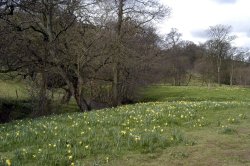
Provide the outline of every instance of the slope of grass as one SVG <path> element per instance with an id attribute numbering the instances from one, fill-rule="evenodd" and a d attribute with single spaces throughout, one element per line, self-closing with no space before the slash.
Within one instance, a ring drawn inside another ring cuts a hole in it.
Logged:
<path id="1" fill-rule="evenodd" d="M 249 115 L 250 104 L 247 103 L 233 102 L 162 102 L 156 103 L 139 104 L 132 106 L 126 106 L 118 108 L 87 113 L 79 113 L 49 117 L 33 120 L 18 121 L 10 124 L 1 125 L 1 135 L 0 152 L 2 164 L 9 160 L 15 165 L 84 165 L 115 163 L 118 159 L 129 154 L 135 154 L 141 157 L 145 155 L 160 153 L 161 155 L 165 155 L 165 149 L 170 149 L 174 150 L 168 157 L 172 157 L 177 160 L 185 154 L 190 155 L 186 148 L 192 150 L 193 145 L 199 149 L 202 144 L 209 150 L 209 145 L 205 145 L 207 136 L 214 135 L 218 135 L 222 140 L 213 137 L 216 141 L 227 142 L 239 137 L 238 133 L 246 122 Z M 245 131 L 242 135 L 241 146 L 249 147 L 249 132 Z M 176 146 L 186 150 L 180 153 L 175 150 Z M 135 164 L 137 158 L 134 158 L 131 164 Z M 227 133 L 231 128 L 234 132 Z M 227 163 L 232 159 L 227 158 Z M 249 126 L 249 121 L 245 127 Z M 250 162 L 247 158 L 243 159 Z M 142 161 L 141 165 L 146 164 Z"/>
<path id="2" fill-rule="evenodd" d="M 143 98 L 142 100 L 147 101 L 201 101 L 208 100 L 213 101 L 250 101 L 250 89 L 248 88 L 232 87 L 227 86 L 217 87 L 213 87 L 191 86 L 172 86 L 159 85 L 155 86 L 152 86 L 142 90 L 140 93 L 142 94 Z"/>
<path id="3" fill-rule="evenodd" d="M 237 93 L 238 98 L 232 94 L 229 98 L 229 89 L 224 87 L 219 88 L 210 94 L 203 94 L 210 89 L 198 87 L 180 87 L 163 87 L 156 87 L 155 94 L 151 88 L 150 92 L 145 92 L 147 100 L 150 93 L 154 96 L 164 90 L 164 93 L 151 99 L 160 101 L 123 106 L 116 108 L 106 109 L 85 113 L 74 113 L 40 118 L 33 120 L 22 120 L 0 125 L 0 165 L 43 165 L 250 165 L 250 123 L 249 119 L 250 115 L 250 104 L 247 99 L 248 93 L 248 89 L 237 88 L 230 90 Z M 184 97 L 192 96 L 185 101 L 180 101 Z M 172 97 L 167 92 L 167 91 L 172 92 Z M 174 97 L 177 101 L 172 101 Z"/>

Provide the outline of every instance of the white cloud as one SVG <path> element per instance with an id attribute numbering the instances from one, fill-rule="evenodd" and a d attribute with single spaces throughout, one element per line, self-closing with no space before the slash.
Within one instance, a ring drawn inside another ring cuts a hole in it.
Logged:
<path id="1" fill-rule="evenodd" d="M 222 3 L 234 3 L 238 0 L 214 0 L 215 2 Z"/>
<path id="2" fill-rule="evenodd" d="M 250 46 L 250 14 L 249 10 L 250 2 L 249 0 L 203 0 L 161 0 L 163 4 L 164 4 L 172 8 L 172 13 L 169 19 L 163 21 L 158 27 L 161 34 L 165 34 L 169 32 L 171 28 L 177 28 L 183 35 L 183 40 L 190 40 L 196 42 L 203 42 L 206 40 L 203 35 L 198 36 L 198 31 L 202 35 L 201 31 L 208 29 L 209 26 L 213 26 L 217 24 L 221 24 L 230 25 L 233 27 L 233 34 L 238 36 L 234 43 L 237 46 Z"/>

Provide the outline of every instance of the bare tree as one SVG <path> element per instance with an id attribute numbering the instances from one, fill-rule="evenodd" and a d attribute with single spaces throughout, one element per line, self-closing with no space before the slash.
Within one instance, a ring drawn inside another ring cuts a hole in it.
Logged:
<path id="1" fill-rule="evenodd" d="M 21 1 L 17 0 L 6 0 L 1 3 L 0 9 L 0 19 L 13 28 L 13 30 L 20 32 L 20 35 L 24 37 L 30 36 L 28 40 L 31 44 L 41 42 L 40 47 L 42 51 L 39 53 L 29 48 L 31 57 L 36 63 L 36 72 L 41 74 L 40 107 L 42 112 L 46 111 L 48 82 L 48 73 L 55 72 L 60 74 L 62 78 L 66 79 L 65 66 L 63 65 L 66 59 L 65 56 L 61 56 L 59 46 L 63 35 L 68 32 L 71 27 L 76 24 L 80 23 L 90 24 L 93 18 L 90 11 L 94 11 L 94 7 L 95 1 L 89 0 L 90 1 L 73 0 L 75 1 L 67 0 L 43 0 L 39 1 L 25 0 Z M 73 80 L 77 82 L 77 90 L 72 88 L 72 82 L 68 82 L 68 80 L 64 80 L 71 89 L 72 95 L 75 97 L 80 109 L 82 110 L 86 109 L 86 102 L 80 97 L 82 93 L 81 86 L 83 81 L 78 71 L 79 79 Z M 22 64 L 23 60 L 19 58 L 15 58 L 21 61 L 20 64 Z M 75 63 L 74 65 L 80 63 Z"/>
<path id="2" fill-rule="evenodd" d="M 124 42 L 123 37 L 128 32 L 124 26 L 128 22 L 134 22 L 134 28 L 140 28 L 145 25 L 153 21 L 157 21 L 164 17 L 168 16 L 170 13 L 170 9 L 163 6 L 158 1 L 148 0 L 106 0 L 101 2 L 101 6 L 108 6 L 105 11 L 107 12 L 111 21 L 115 22 L 115 27 L 114 53 L 112 54 L 113 72 L 112 90 L 113 96 L 113 105 L 117 105 L 120 104 L 121 100 L 119 92 L 121 82 L 119 75 L 121 69 L 120 65 L 122 56 L 126 56 L 126 52 L 124 52 Z"/>
<path id="3" fill-rule="evenodd" d="M 166 43 L 164 43 L 166 50 L 166 55 L 167 60 L 166 64 L 168 69 L 164 72 L 168 72 L 168 77 L 169 75 L 172 79 L 173 85 L 181 85 L 181 83 L 186 81 L 186 75 L 187 75 L 190 64 L 189 59 L 190 58 L 188 55 L 190 50 L 188 50 L 191 45 L 191 42 L 181 40 L 182 33 L 181 35 L 176 28 L 172 28 L 170 32 L 166 35 L 164 42 Z M 192 78 L 188 77 L 191 78 L 187 80 L 189 80 Z"/>
<path id="4" fill-rule="evenodd" d="M 207 43 L 208 48 L 210 52 L 211 56 L 213 56 L 216 58 L 217 76 L 217 82 L 220 86 L 221 84 L 221 71 L 222 63 L 223 59 L 227 56 L 228 52 L 229 51 L 231 46 L 231 42 L 236 38 L 236 36 L 230 35 L 231 31 L 231 26 L 221 25 L 214 25 L 216 26 L 211 26 L 207 31 L 207 33 L 210 39 L 209 40 Z"/>
<path id="5" fill-rule="evenodd" d="M 166 48 L 170 49 L 174 49 L 176 47 L 181 43 L 182 39 L 181 40 L 182 34 L 178 32 L 178 29 L 174 28 L 172 28 L 170 32 L 166 35 L 165 40 L 165 44 Z"/>

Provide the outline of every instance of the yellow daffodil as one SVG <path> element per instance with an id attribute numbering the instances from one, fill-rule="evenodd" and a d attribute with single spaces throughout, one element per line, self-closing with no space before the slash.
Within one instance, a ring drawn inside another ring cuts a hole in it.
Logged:
<path id="1" fill-rule="evenodd" d="M 11 162 L 8 158 L 6 161 L 7 166 L 11 166 Z"/>

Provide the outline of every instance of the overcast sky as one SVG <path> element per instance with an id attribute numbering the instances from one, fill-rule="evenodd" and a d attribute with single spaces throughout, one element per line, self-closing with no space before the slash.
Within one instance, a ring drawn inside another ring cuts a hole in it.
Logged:
<path id="1" fill-rule="evenodd" d="M 204 31 L 210 27 L 208 26 L 213 26 L 217 24 L 232 25 L 232 34 L 239 36 L 234 42 L 234 46 L 245 47 L 250 47 L 250 0 L 161 0 L 163 4 L 165 4 L 172 9 L 171 17 L 167 19 L 162 21 L 159 26 L 159 32 L 162 34 L 167 34 L 171 28 L 177 28 L 182 35 L 183 40 L 189 40 L 197 43 L 206 41 L 206 36 Z"/>

